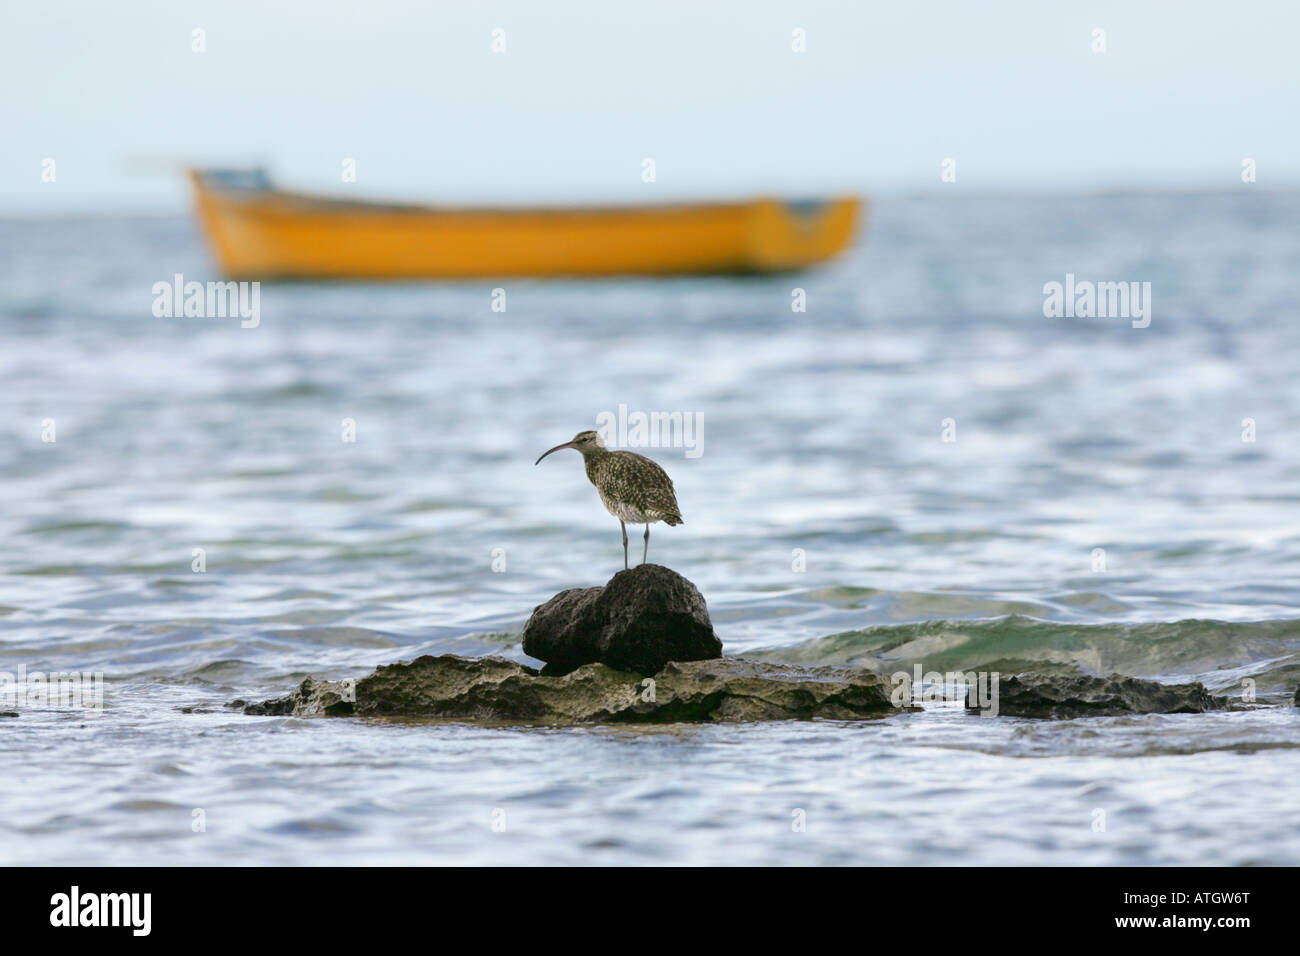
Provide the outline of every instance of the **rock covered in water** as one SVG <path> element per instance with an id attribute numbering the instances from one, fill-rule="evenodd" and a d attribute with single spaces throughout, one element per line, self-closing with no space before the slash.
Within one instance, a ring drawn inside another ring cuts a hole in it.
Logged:
<path id="1" fill-rule="evenodd" d="M 713 630 L 704 598 L 690 581 L 664 566 L 645 564 L 618 573 L 603 587 L 565 590 L 535 609 L 523 632 L 523 652 L 547 663 L 544 675 L 562 675 L 584 665 L 599 662 L 618 670 L 631 671 L 646 676 L 657 674 L 668 662 L 720 659 L 723 647 Z"/>
<path id="2" fill-rule="evenodd" d="M 316 681 L 308 676 L 294 693 L 286 697 L 244 705 L 242 709 L 245 714 L 263 716 L 351 716 L 355 709 L 355 680 L 329 681 Z"/>
<path id="3" fill-rule="evenodd" d="M 1228 707 L 1228 698 L 1212 696 L 1201 683 L 1168 684 L 1115 674 L 1105 678 L 1079 674 L 1055 674 L 1023 673 L 1001 677 L 998 682 L 996 711 L 999 715 L 1061 719 L 1091 716 L 1162 713 L 1198 713 Z M 974 687 L 967 692 L 967 710 L 978 709 Z"/>
<path id="4" fill-rule="evenodd" d="M 884 717 L 908 708 L 893 706 L 890 682 L 874 672 L 844 667 L 809 667 L 729 658 L 670 663 L 650 679 L 598 663 L 587 664 L 563 676 L 547 676 L 522 664 L 495 657 L 476 659 L 444 654 L 383 666 L 361 680 L 338 682 L 308 680 L 286 697 L 247 706 L 244 712 L 255 715 L 432 717 L 487 722 L 539 722 L 544 723 L 742 721 L 821 718 L 848 720 Z"/>

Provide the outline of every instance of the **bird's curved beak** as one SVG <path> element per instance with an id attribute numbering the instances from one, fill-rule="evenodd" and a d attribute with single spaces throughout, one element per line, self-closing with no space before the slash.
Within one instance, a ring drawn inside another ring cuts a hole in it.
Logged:
<path id="1" fill-rule="evenodd" d="M 559 450 L 570 448 L 575 448 L 575 442 L 569 442 L 558 445 L 552 448 L 539 457 L 535 463 L 535 465 L 540 463 L 540 461 L 552 453 Z"/>

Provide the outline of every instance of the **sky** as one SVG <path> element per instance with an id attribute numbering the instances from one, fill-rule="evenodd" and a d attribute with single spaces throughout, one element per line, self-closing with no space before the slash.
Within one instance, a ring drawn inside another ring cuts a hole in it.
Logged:
<path id="1" fill-rule="evenodd" d="M 1113 188 L 1241 188 L 1242 160 L 1254 159 L 1258 188 L 1296 188 L 1300 179 L 1300 2 L 1260 0 L 1247 4 L 1180 0 L 1075 3 L 1056 0 L 851 2 L 530 0 L 523 2 L 329 2 L 122 0 L 118 3 L 42 0 L 6 6 L 0 16 L 0 213 L 63 214 L 92 210 L 182 212 L 188 205 L 181 164 L 264 164 L 287 186 L 331 193 L 440 202 L 627 201 L 772 193 L 802 197 L 844 191 L 878 194 L 935 190 L 1071 192 Z M 344 160 L 355 161 L 356 181 L 343 181 Z M 644 182 L 645 159 L 654 160 L 654 182 Z"/>

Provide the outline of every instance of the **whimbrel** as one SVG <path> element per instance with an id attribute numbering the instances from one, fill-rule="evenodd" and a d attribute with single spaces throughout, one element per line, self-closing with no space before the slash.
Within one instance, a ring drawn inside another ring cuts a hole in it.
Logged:
<path id="1" fill-rule="evenodd" d="M 625 569 L 628 569 L 628 549 L 627 522 L 646 524 L 642 563 L 647 559 L 650 524 L 661 520 L 672 527 L 683 522 L 675 497 L 672 481 L 657 463 L 641 455 L 625 450 L 609 451 L 596 431 L 588 430 L 579 433 L 570 441 L 556 446 L 539 457 L 535 465 L 552 452 L 568 448 L 576 449 L 583 455 L 586 474 L 597 490 L 603 504 L 609 512 L 620 520 L 625 558 Z"/>

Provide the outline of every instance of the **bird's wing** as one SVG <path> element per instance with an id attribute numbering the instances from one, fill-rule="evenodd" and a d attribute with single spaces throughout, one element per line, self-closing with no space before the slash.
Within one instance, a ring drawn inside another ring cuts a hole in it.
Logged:
<path id="1" fill-rule="evenodd" d="M 680 510 L 675 497 L 675 490 L 671 479 L 658 463 L 644 456 L 628 451 L 619 451 L 612 453 L 622 459 L 616 466 L 621 473 L 619 477 L 626 481 L 628 486 L 626 492 L 629 499 L 666 517 L 681 519 Z"/>

